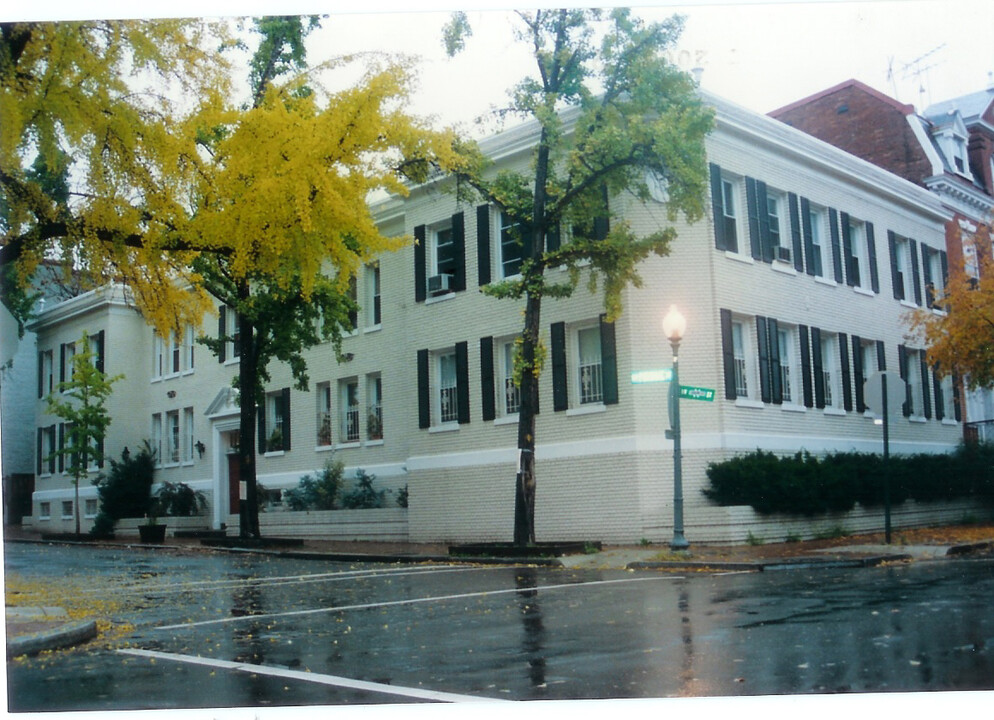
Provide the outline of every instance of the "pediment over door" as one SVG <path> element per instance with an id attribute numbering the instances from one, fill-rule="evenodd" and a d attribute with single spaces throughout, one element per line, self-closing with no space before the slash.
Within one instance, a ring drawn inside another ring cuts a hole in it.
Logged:
<path id="1" fill-rule="evenodd" d="M 220 389 L 213 400 L 204 412 L 205 416 L 212 418 L 217 418 L 226 417 L 239 414 L 239 394 L 237 390 L 229 386 Z"/>

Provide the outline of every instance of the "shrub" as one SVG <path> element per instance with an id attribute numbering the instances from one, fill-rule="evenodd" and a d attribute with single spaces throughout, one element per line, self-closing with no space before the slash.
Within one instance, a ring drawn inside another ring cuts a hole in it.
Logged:
<path id="1" fill-rule="evenodd" d="M 342 507 L 348 509 L 372 509 L 384 507 L 385 490 L 376 491 L 372 484 L 376 476 L 368 474 L 362 469 L 356 469 L 356 483 L 352 490 L 342 497 Z"/>
<path id="2" fill-rule="evenodd" d="M 100 508 L 92 532 L 96 534 L 106 534 L 112 532 L 118 520 L 131 517 L 142 517 L 148 514 L 152 506 L 151 491 L 155 462 L 154 452 L 146 440 L 137 453 L 131 453 L 125 448 L 122 452 L 120 460 L 109 459 L 110 469 L 108 473 L 97 478 L 95 484 L 100 502 Z"/>
<path id="3" fill-rule="evenodd" d="M 207 508 L 207 500 L 203 492 L 194 489 L 182 482 L 174 483 L 165 481 L 155 494 L 152 511 L 155 515 L 178 516 L 190 516 L 202 514 Z"/>
<path id="4" fill-rule="evenodd" d="M 338 495 L 343 484 L 344 464 L 340 461 L 333 462 L 328 461 L 316 477 L 309 474 L 301 477 L 297 488 L 287 490 L 283 492 L 283 499 L 290 511 L 316 510 L 331 510 L 337 507 Z"/>
<path id="5" fill-rule="evenodd" d="M 706 470 L 710 483 L 703 491 L 706 497 L 721 505 L 750 505 L 761 514 L 778 513 L 810 516 L 827 512 L 846 512 L 857 502 L 866 506 L 878 506 L 884 503 L 884 469 L 882 457 L 875 454 L 850 452 L 829 454 L 820 460 L 806 452 L 782 457 L 759 450 L 719 463 L 711 463 Z M 888 463 L 890 498 L 892 504 L 899 504 L 910 498 L 925 503 L 973 496 L 994 502 L 994 447 L 983 445 L 961 445 L 953 454 L 921 454 L 891 457 Z"/>
<path id="6" fill-rule="evenodd" d="M 401 508 L 408 508 L 408 502 L 409 498 L 408 491 L 408 485 L 405 484 L 403 488 L 397 491 L 396 500 L 397 506 Z"/>

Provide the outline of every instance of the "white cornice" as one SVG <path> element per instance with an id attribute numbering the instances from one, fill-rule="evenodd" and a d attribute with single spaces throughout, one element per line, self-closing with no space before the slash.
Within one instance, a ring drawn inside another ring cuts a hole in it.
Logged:
<path id="1" fill-rule="evenodd" d="M 105 309 L 118 308 L 132 308 L 130 291 L 124 286 L 119 284 L 108 284 L 67 300 L 57 303 L 39 313 L 37 317 L 28 324 L 28 329 L 37 333 L 53 325 L 65 322 L 73 318 Z"/>
<path id="2" fill-rule="evenodd" d="M 945 205 L 962 214 L 982 222 L 986 221 L 994 209 L 994 199 L 978 190 L 952 179 L 946 173 L 925 179 L 924 183 L 927 188 L 943 201 Z"/>
<path id="3" fill-rule="evenodd" d="M 951 219 L 951 214 L 933 193 L 892 173 L 773 118 L 754 112 L 701 90 L 703 99 L 716 109 L 717 130 L 739 135 L 749 143 L 768 147 L 783 156 L 796 158 L 808 166 L 821 170 L 857 187 L 861 187 L 872 193 L 884 192 L 897 201 L 944 222 Z"/>

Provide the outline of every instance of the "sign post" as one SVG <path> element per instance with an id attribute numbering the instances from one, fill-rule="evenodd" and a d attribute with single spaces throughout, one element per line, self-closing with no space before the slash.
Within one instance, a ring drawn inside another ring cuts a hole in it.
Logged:
<path id="1" fill-rule="evenodd" d="M 907 386 L 899 374 L 889 371 L 879 371 L 870 376 L 864 384 L 864 400 L 867 407 L 882 419 L 883 437 L 883 472 L 885 519 L 885 544 L 891 544 L 891 512 L 890 489 L 889 448 L 889 420 L 891 415 L 896 413 L 906 399 Z"/>

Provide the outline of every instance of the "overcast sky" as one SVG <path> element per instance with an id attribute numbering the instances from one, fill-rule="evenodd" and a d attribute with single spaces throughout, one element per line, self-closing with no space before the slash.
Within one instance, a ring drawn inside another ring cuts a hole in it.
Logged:
<path id="1" fill-rule="evenodd" d="M 853 77 L 920 110 L 935 102 L 984 89 L 994 68 L 994 3 L 990 0 L 866 0 L 851 3 L 837 0 L 761 2 L 745 0 L 686 0 L 681 3 L 659 2 L 633 6 L 646 18 L 663 18 L 676 11 L 687 16 L 686 29 L 673 58 L 686 69 L 703 67 L 702 87 L 755 111 L 766 112 Z M 8 19 L 22 13 L 61 18 L 129 15 L 136 10 L 157 15 L 217 15 L 312 12 L 330 14 L 310 45 L 310 60 L 361 50 L 382 50 L 419 55 L 421 80 L 413 111 L 438 115 L 442 121 L 467 123 L 506 99 L 506 90 L 530 68 L 524 49 L 513 41 L 511 4 L 505 0 L 349 1 L 317 0 L 175 0 L 144 5 L 110 0 L 70 3 L 59 0 L 43 0 L 0 11 Z M 474 32 L 465 52 L 452 61 L 443 56 L 439 31 L 452 9 L 467 8 Z M 533 0 L 524 5 L 562 5 Z"/>

